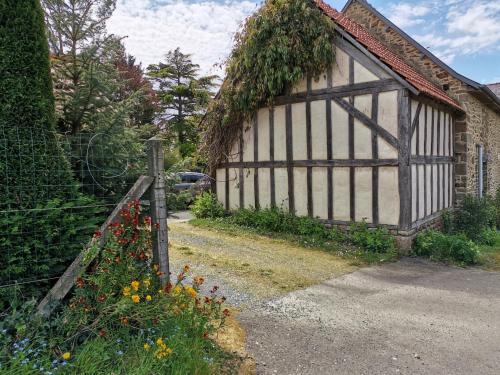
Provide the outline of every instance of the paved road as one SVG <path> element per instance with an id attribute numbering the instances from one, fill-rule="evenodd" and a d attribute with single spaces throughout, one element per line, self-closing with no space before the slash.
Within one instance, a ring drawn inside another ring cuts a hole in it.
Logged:
<path id="1" fill-rule="evenodd" d="M 284 296 L 243 312 L 239 317 L 248 334 L 248 350 L 257 360 L 257 374 L 482 374 L 500 374 L 500 274 L 476 269 L 463 269 L 445 266 L 421 260 L 407 258 L 395 263 L 364 269 Z"/>

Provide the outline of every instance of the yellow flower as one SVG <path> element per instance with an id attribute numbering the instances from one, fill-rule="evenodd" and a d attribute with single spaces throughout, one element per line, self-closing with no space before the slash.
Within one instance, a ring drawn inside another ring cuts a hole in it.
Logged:
<path id="1" fill-rule="evenodd" d="M 148 351 L 150 349 L 150 345 L 147 343 L 146 342 L 143 346 L 146 351 Z"/>
<path id="2" fill-rule="evenodd" d="M 197 293 L 195 289 L 190 286 L 185 286 L 185 290 L 187 294 L 193 298 L 195 298 L 197 295 Z"/>
<path id="3" fill-rule="evenodd" d="M 178 284 L 173 290 L 172 293 L 174 296 L 180 294 L 180 293 L 182 289 Z"/>
<path id="4" fill-rule="evenodd" d="M 138 291 L 140 283 L 137 281 L 135 280 L 132 282 L 131 283 L 132 288 L 136 291 Z"/>
<path id="5" fill-rule="evenodd" d="M 140 296 L 136 294 L 131 297 L 133 302 L 135 303 L 139 303 L 140 301 Z"/>
<path id="6" fill-rule="evenodd" d="M 160 346 L 164 344 L 163 340 L 161 339 L 163 338 L 158 338 L 156 342 L 157 345 Z"/>
<path id="7" fill-rule="evenodd" d="M 143 284 L 147 287 L 145 288 L 150 288 L 148 287 L 152 284 L 151 283 L 150 279 L 145 279 L 143 282 Z"/>
<path id="8" fill-rule="evenodd" d="M 147 301 L 151 301 L 152 299 L 153 298 L 149 295 L 147 295 L 146 298 Z"/>
<path id="9" fill-rule="evenodd" d="M 131 291 L 130 287 L 124 287 L 123 290 L 123 295 L 126 296 L 130 296 L 130 289 Z"/>
<path id="10" fill-rule="evenodd" d="M 62 358 L 65 360 L 69 360 L 71 358 L 71 354 L 70 352 L 66 352 L 62 354 Z"/>

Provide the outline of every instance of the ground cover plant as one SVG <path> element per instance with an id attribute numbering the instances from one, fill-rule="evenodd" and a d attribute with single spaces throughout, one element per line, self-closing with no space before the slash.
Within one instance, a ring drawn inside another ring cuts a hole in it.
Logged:
<path id="1" fill-rule="evenodd" d="M 13 308 L 0 322 L 0 373 L 5 374 L 94 374 L 103 373 L 126 374 L 207 374 L 220 373 L 222 363 L 226 355 L 209 339 L 222 325 L 229 312 L 223 306 L 224 298 L 217 296 L 217 286 L 213 287 L 208 296 L 199 295 L 199 287 L 205 280 L 197 275 L 190 283 L 185 282 L 190 267 L 186 265 L 173 281 L 162 286 L 159 269 L 151 260 L 151 230 L 156 230 L 149 217 L 141 217 L 139 202 L 134 202 L 121 212 L 121 221 L 111 225 L 111 233 L 98 260 L 86 274 L 77 279 L 74 294 L 67 304 L 48 320 L 34 314 L 35 302 Z M 90 253 L 98 250 L 91 247 Z"/>
<path id="2" fill-rule="evenodd" d="M 294 215 L 280 208 L 250 209 L 239 209 L 226 216 L 215 195 L 206 192 L 203 196 L 198 197 L 193 206 L 196 219 L 191 221 L 192 225 L 215 228 L 229 232 L 237 232 L 243 230 L 287 239 L 303 246 L 317 248 L 338 253 L 345 256 L 350 256 L 360 261 L 369 263 L 393 259 L 396 255 L 395 239 L 386 230 L 381 228 L 373 229 L 369 228 L 366 222 L 352 224 L 348 231 L 343 232 L 335 228 L 327 228 L 319 219 Z M 217 213 L 216 215 L 207 215 L 206 212 Z M 203 206 L 203 210 L 198 209 Z"/>
<path id="3" fill-rule="evenodd" d="M 492 269 L 500 268 L 500 234 L 497 226 L 500 200 L 498 191 L 496 198 L 486 197 L 481 198 L 472 196 L 466 196 L 459 206 L 455 210 L 446 211 L 443 215 L 443 225 L 442 232 L 434 230 L 429 230 L 417 235 L 413 251 L 418 255 L 429 257 L 434 260 L 452 262 L 462 265 L 471 265 L 481 263 Z"/>

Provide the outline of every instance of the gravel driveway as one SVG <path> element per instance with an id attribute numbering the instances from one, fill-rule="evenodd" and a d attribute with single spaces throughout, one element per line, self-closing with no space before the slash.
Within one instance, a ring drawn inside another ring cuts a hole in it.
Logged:
<path id="1" fill-rule="evenodd" d="M 500 375 L 500 274 L 476 269 L 461 269 L 408 258 L 395 263 L 363 269 L 267 302 L 254 309 L 245 310 L 239 317 L 248 334 L 247 349 L 257 360 L 257 374 L 493 374 Z"/>
<path id="2" fill-rule="evenodd" d="M 330 254 L 297 247 L 275 239 L 243 234 L 236 236 L 192 226 L 186 222 L 190 216 L 171 217 L 171 261 L 174 272 L 187 263 L 192 265 L 193 273 L 206 276 L 206 289 L 217 283 L 230 305 L 239 307 L 241 312 L 237 317 L 247 332 L 247 351 L 257 361 L 257 374 L 371 374 L 482 374 L 500 374 L 500 273 L 471 268 L 467 269 L 446 266 L 418 259 L 406 258 L 394 263 L 359 269 Z"/>

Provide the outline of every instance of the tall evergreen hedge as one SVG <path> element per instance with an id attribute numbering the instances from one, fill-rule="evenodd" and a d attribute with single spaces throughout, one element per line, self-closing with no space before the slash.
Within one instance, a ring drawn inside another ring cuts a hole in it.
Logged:
<path id="1" fill-rule="evenodd" d="M 42 9 L 39 0 L 0 0 L 0 309 L 5 307 L 18 297 L 37 297 L 43 294 L 57 275 L 62 273 L 82 247 L 97 224 L 95 213 L 77 209 L 76 206 L 91 205 L 92 201 L 78 193 L 78 186 L 72 175 L 70 166 L 58 142 L 55 126 L 54 100 L 50 70 L 49 52 Z M 28 283 L 13 287 L 5 287 L 14 283 L 42 279 L 51 279 L 41 282 Z"/>
<path id="2" fill-rule="evenodd" d="M 63 198 L 74 192 L 74 183 L 69 165 L 58 144 L 55 129 L 54 99 L 50 72 L 49 53 L 42 8 L 38 0 L 0 0 L 0 180 L 0 208 L 5 209 L 32 208 L 38 204 L 52 198 Z"/>

